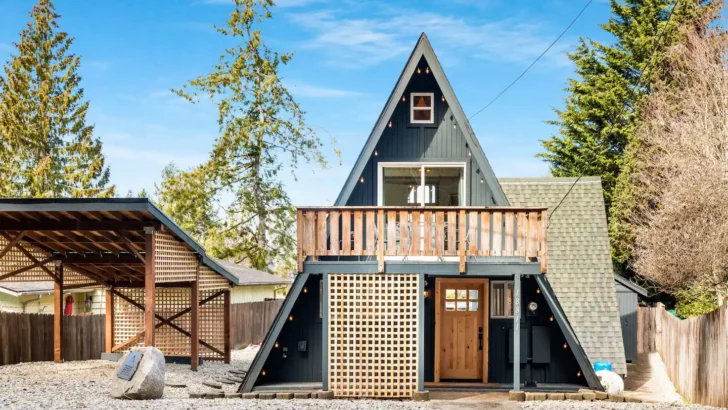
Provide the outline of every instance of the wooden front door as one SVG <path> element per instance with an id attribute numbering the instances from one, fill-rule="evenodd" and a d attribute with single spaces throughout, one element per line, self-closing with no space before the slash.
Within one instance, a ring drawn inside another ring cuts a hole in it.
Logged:
<path id="1" fill-rule="evenodd" d="M 488 331 L 487 327 L 488 305 L 488 279 L 438 279 L 436 281 L 435 357 L 435 382 L 442 380 L 480 380 L 487 383 L 487 361 Z"/>

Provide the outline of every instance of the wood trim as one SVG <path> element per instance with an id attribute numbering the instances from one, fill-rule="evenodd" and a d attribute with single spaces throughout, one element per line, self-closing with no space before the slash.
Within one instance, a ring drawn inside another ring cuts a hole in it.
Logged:
<path id="1" fill-rule="evenodd" d="M 224 363 L 229 364 L 231 361 L 231 333 L 230 329 L 231 323 L 231 290 L 226 290 L 223 295 L 224 299 L 224 319 L 223 317 L 224 327 L 223 331 L 224 335 Z"/>
<path id="2" fill-rule="evenodd" d="M 441 283 L 439 279 L 436 279 L 435 286 L 435 344 L 434 342 L 435 353 L 434 380 L 435 384 L 440 382 L 440 348 L 441 332 L 440 328 L 441 322 L 441 317 L 440 294 Z"/>
<path id="3" fill-rule="evenodd" d="M 488 383 L 489 359 L 489 311 L 490 301 L 489 297 L 490 283 L 490 279 L 485 279 L 483 284 L 482 299 L 481 303 L 483 307 L 483 348 L 482 352 L 483 356 L 483 368 L 482 383 Z"/>
<path id="4" fill-rule="evenodd" d="M 14 238 L 10 239 L 7 245 L 1 250 L 0 251 L 0 259 L 2 259 L 14 246 L 20 242 L 25 235 L 26 235 L 27 231 L 21 231 L 21 232 L 17 234 Z"/>
<path id="5" fill-rule="evenodd" d="M 63 265 L 59 263 L 56 266 L 56 275 L 59 279 L 54 282 L 54 350 L 53 348 L 54 356 L 54 363 L 61 363 L 63 360 L 62 348 L 63 350 L 62 337 L 63 331 L 62 327 L 63 321 L 63 310 L 64 306 L 63 289 Z"/>
<path id="6" fill-rule="evenodd" d="M 191 371 L 197 371 L 199 360 L 199 281 L 195 281 L 192 285 L 191 290 L 191 302 L 190 325 L 191 335 L 190 339 L 191 367 Z"/>

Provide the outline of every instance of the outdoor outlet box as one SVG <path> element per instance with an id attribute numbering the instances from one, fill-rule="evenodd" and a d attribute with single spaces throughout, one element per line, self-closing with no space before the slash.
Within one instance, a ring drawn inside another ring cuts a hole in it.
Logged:
<path id="1" fill-rule="evenodd" d="M 299 341 L 298 344 L 298 351 L 301 352 L 306 352 L 307 350 L 307 341 Z"/>

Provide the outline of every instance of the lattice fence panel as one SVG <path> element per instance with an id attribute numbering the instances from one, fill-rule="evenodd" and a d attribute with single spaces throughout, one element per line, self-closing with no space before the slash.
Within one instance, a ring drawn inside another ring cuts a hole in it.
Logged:
<path id="1" fill-rule="evenodd" d="M 12 247 L 0 260 L 0 276 L 34 264 L 34 262 L 24 255 L 17 247 Z M 48 281 L 53 279 L 40 267 L 36 267 L 2 280 L 6 282 Z M 20 241 L 20 245 L 25 249 L 38 261 L 43 261 L 52 255 L 28 243 Z M 0 237 L 0 249 L 4 249 L 9 242 L 3 237 Z M 53 262 L 49 262 L 45 266 L 53 272 L 55 268 Z"/>
<path id="2" fill-rule="evenodd" d="M 155 293 L 156 307 L 156 314 L 162 317 L 167 318 L 171 317 L 186 309 L 191 308 L 191 290 L 188 288 L 157 288 Z M 191 342 L 190 338 L 167 324 L 156 329 L 155 336 L 155 346 L 162 351 L 165 355 L 178 356 L 191 356 Z M 170 322 L 187 332 L 190 332 L 191 328 L 190 314 L 187 313 Z M 157 323 L 161 322 L 157 319 Z"/>
<path id="3" fill-rule="evenodd" d="M 225 342 L 224 319 L 224 296 L 221 292 L 221 294 L 200 307 L 199 318 L 199 331 L 200 339 L 204 341 L 218 350 L 224 353 Z M 200 357 L 207 359 L 218 360 L 223 360 L 225 356 L 201 344 L 200 343 L 199 350 Z M 216 294 L 220 290 L 200 290 L 200 300 L 204 300 Z"/>
<path id="4" fill-rule="evenodd" d="M 329 365 L 329 388 L 338 397 L 410 398 L 417 389 L 418 301 L 418 274 L 379 275 L 371 274 L 330 274 L 329 279 Z"/>
<path id="5" fill-rule="evenodd" d="M 144 311 L 123 299 L 117 295 L 114 295 L 114 316 L 113 320 L 114 332 L 114 346 L 124 343 L 136 335 L 143 330 L 144 318 Z M 143 306 L 145 301 L 144 300 L 145 291 L 141 288 L 118 288 L 115 290 Z M 131 348 L 144 345 L 142 336 L 138 342 L 130 344 L 119 350 L 119 352 L 125 352 L 130 350 Z"/>
<path id="6" fill-rule="evenodd" d="M 188 249 L 172 235 L 156 232 L 154 233 L 156 283 L 171 282 L 192 281 L 196 279 L 198 262 L 194 253 Z"/>
<path id="7" fill-rule="evenodd" d="M 229 288 L 230 284 L 229 280 L 218 274 L 208 267 L 204 265 L 200 265 L 199 270 L 199 290 L 220 290 Z"/>
<path id="8" fill-rule="evenodd" d="M 64 286 L 67 285 L 85 284 L 94 282 L 93 280 L 86 277 L 68 267 L 64 267 L 63 274 L 63 280 Z M 101 285 L 92 285 L 90 286 L 85 286 L 84 289 L 88 289 L 104 287 Z"/>

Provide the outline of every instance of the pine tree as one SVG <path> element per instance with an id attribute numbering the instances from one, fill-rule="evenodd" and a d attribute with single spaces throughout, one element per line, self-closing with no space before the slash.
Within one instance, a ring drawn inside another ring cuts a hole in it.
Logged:
<path id="1" fill-rule="evenodd" d="M 0 160 L 0 195 L 19 197 L 106 197 L 114 195 L 114 186 L 109 185 L 109 169 L 105 164 L 100 140 L 93 137 L 94 127 L 85 123 L 90 102 L 84 100 L 84 93 L 80 85 L 81 78 L 78 73 L 81 58 L 69 51 L 74 41 L 66 32 L 60 31 L 57 21 L 59 16 L 50 0 L 39 0 L 30 13 L 31 20 L 21 32 L 19 42 L 15 43 L 17 52 L 4 67 L 4 76 L 0 75 Z"/>
<path id="2" fill-rule="evenodd" d="M 601 27 L 616 38 L 614 44 L 609 45 L 583 38 L 569 57 L 575 64 L 578 77 L 569 80 L 565 110 L 555 110 L 559 120 L 547 122 L 559 127 L 559 133 L 542 142 L 545 152 L 536 155 L 550 164 L 551 173 L 555 176 L 600 176 L 602 180 L 606 209 L 611 222 L 617 180 L 625 164 L 625 152 L 638 120 L 638 109 L 641 99 L 651 91 L 650 85 L 663 74 L 664 51 L 678 40 L 676 27 L 694 19 L 699 9 L 712 1 L 688 0 L 627 0 L 622 3 L 615 0 L 610 0 L 612 17 Z M 669 15 L 674 4 L 678 4 L 667 26 Z M 623 253 L 620 249 L 612 255 Z M 660 42 L 656 41 L 662 32 Z"/>
<path id="3" fill-rule="evenodd" d="M 177 221 L 197 234 L 215 256 L 243 263 L 260 270 L 273 270 L 274 265 L 285 265 L 294 255 L 295 211 L 281 181 L 281 171 L 295 172 L 300 161 L 326 166 L 326 160 L 321 151 L 322 143 L 305 121 L 303 112 L 281 81 L 278 69 L 290 61 L 291 54 L 280 54 L 268 48 L 263 41 L 258 25 L 271 16 L 270 9 L 273 5 L 272 0 L 235 0 L 235 7 L 226 26 L 216 28 L 220 34 L 231 37 L 236 45 L 227 49 L 211 73 L 192 80 L 176 93 L 194 103 L 200 95 L 208 97 L 217 104 L 220 135 L 216 141 L 208 162 L 189 171 L 167 170 L 162 187 L 158 188 L 159 202 Z"/>

